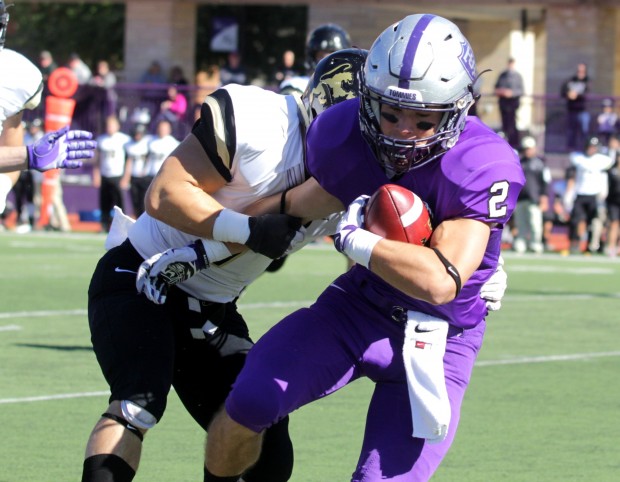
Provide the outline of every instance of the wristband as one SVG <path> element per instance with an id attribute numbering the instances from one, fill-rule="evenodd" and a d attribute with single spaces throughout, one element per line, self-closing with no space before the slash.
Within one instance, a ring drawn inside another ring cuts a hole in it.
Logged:
<path id="1" fill-rule="evenodd" d="M 371 255 L 374 248 L 377 243 L 384 238 L 363 229 L 357 229 L 351 237 L 352 238 L 349 245 L 346 250 L 346 253 L 349 258 L 355 262 L 369 269 Z"/>
<path id="2" fill-rule="evenodd" d="M 245 244 L 250 236 L 249 220 L 249 216 L 237 212 L 230 209 L 223 209 L 219 214 L 214 223 L 213 230 L 213 239 L 217 241 Z"/>
<path id="3" fill-rule="evenodd" d="M 285 210 L 286 208 L 286 195 L 290 188 L 286 188 L 281 194 L 280 201 L 280 208 L 279 213 L 282 214 L 286 214 Z"/>

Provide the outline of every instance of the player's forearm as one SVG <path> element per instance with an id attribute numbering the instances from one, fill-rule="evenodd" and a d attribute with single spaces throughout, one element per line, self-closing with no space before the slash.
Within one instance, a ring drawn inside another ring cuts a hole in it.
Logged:
<path id="1" fill-rule="evenodd" d="M 339 199 L 333 196 L 323 189 L 320 185 L 314 178 L 310 179 L 288 191 L 284 200 L 284 205 L 285 213 L 296 217 L 302 218 L 304 223 L 314 220 L 324 218 L 332 214 L 344 210 L 344 206 Z"/>
<path id="2" fill-rule="evenodd" d="M 0 173 L 8 173 L 28 169 L 28 158 L 26 146 L 10 147 L 0 147 Z"/>

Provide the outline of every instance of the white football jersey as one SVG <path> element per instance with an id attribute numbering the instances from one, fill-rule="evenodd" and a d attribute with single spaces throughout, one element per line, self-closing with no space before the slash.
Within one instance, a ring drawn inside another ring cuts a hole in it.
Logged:
<path id="1" fill-rule="evenodd" d="M 131 177 L 143 177 L 147 175 L 146 164 L 146 160 L 149 150 L 149 144 L 152 138 L 149 134 L 136 141 L 136 140 L 130 141 L 126 146 L 126 153 L 128 160 L 130 157 L 132 162 L 131 169 Z"/>
<path id="2" fill-rule="evenodd" d="M 228 182 L 224 187 L 211 195 L 226 207 L 242 213 L 250 204 L 264 197 L 277 193 L 305 181 L 303 142 L 297 104 L 294 97 L 281 95 L 253 86 L 228 85 L 208 97 L 203 105 L 202 116 L 211 116 L 208 132 L 193 130 L 206 149 L 211 160 Z M 199 299 L 225 303 L 234 299 L 270 265 L 271 259 L 249 250 L 199 273 L 178 287 Z M 172 247 L 181 247 L 193 242 L 196 238 L 154 219 L 146 213 L 140 216 L 129 232 L 129 237 L 133 245 L 145 259 Z M 304 245 L 324 234 L 333 233 L 335 222 L 327 226 L 318 221 L 308 228 L 312 236 L 305 237 Z"/>
<path id="3" fill-rule="evenodd" d="M 119 177 L 123 175 L 125 169 L 126 157 L 126 146 L 131 140 L 131 136 L 119 131 L 111 135 L 105 133 L 97 137 L 97 146 L 101 176 L 109 178 L 114 177 Z"/>
<path id="4" fill-rule="evenodd" d="M 34 109 L 40 104 L 43 87 L 42 74 L 38 68 L 24 56 L 12 50 L 4 48 L 0 52 L 0 135 L 2 132 L 4 121 L 26 109 Z"/>
<path id="5" fill-rule="evenodd" d="M 165 160 L 170 154 L 180 143 L 176 138 L 170 135 L 163 137 L 152 136 L 148 146 L 148 152 L 144 169 L 147 176 L 155 176 L 161 167 L 161 166 Z"/>

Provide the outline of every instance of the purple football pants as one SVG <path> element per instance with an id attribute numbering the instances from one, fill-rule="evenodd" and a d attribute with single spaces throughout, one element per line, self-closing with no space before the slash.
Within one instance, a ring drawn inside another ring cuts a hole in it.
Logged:
<path id="1" fill-rule="evenodd" d="M 376 383 L 369 407 L 362 449 L 357 467 L 352 478 L 352 482 L 399 481 L 415 482 L 429 480 L 451 445 L 458 425 L 461 404 L 484 333 L 485 321 L 469 330 L 453 329 L 449 331 L 444 363 L 446 382 L 452 412 L 448 435 L 444 443 L 426 444 L 424 440 L 412 437 L 411 413 L 402 352 L 404 336 L 404 323 L 392 320 L 389 311 L 344 274 L 321 295 L 314 305 L 291 314 L 266 333 L 250 351 L 244 367 L 226 402 L 226 410 L 232 419 L 253 431 L 260 432 L 299 407 L 330 394 L 363 375 Z"/>

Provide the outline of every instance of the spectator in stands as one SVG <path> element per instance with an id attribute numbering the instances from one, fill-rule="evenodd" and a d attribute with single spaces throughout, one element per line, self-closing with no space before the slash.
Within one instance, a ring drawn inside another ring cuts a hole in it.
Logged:
<path id="1" fill-rule="evenodd" d="M 89 82 L 89 84 L 105 89 L 106 95 L 106 102 L 104 115 L 107 117 L 116 113 L 116 108 L 118 100 L 118 96 L 114 88 L 116 84 L 117 80 L 116 76 L 110 68 L 108 61 L 104 60 L 98 61 L 95 73 Z"/>
<path id="2" fill-rule="evenodd" d="M 126 146 L 126 161 L 127 163 L 126 170 L 130 172 L 130 192 L 133 209 L 133 214 L 136 219 L 145 211 L 144 201 L 146 192 L 152 180 L 152 176 L 148 175 L 147 168 L 147 157 L 149 153 L 149 144 L 151 137 L 147 132 L 147 124 L 135 124 L 132 133 L 132 139 Z"/>
<path id="3" fill-rule="evenodd" d="M 142 87 L 142 107 L 147 108 L 151 117 L 154 118 L 159 111 L 161 102 L 166 99 L 166 86 L 167 80 L 164 74 L 160 62 L 154 60 L 140 78 L 140 83 L 144 84 Z"/>
<path id="4" fill-rule="evenodd" d="M 153 60 L 147 69 L 142 75 L 140 79 L 140 83 L 151 84 L 166 84 L 166 79 L 162 71 L 162 66 L 158 61 Z"/>
<path id="5" fill-rule="evenodd" d="M 291 50 L 286 50 L 283 54 L 281 64 L 276 71 L 274 75 L 275 84 L 280 85 L 284 81 L 293 77 L 299 76 L 301 72 L 296 68 L 295 61 L 295 53 Z"/>
<path id="6" fill-rule="evenodd" d="M 155 134 L 150 140 L 148 146 L 148 154 L 145 169 L 145 173 L 152 178 L 156 175 L 164 161 L 169 155 L 180 143 L 172 134 L 172 126 L 170 122 L 164 119 L 160 119 L 156 125 Z"/>
<path id="7" fill-rule="evenodd" d="M 607 236 L 607 251 L 609 256 L 615 258 L 618 254 L 618 245 L 620 230 L 620 141 L 617 135 L 612 135 L 609 141 L 607 153 L 613 160 L 613 166 L 607 171 L 608 181 L 608 193 L 606 202 L 608 227 Z"/>
<path id="8" fill-rule="evenodd" d="M 222 85 L 225 85 L 233 83 L 242 85 L 246 85 L 248 82 L 246 69 L 242 64 L 241 56 L 239 52 L 230 52 L 227 57 L 227 62 L 220 70 L 220 80 Z"/>
<path id="9" fill-rule="evenodd" d="M 610 98 L 602 100 L 602 110 L 597 117 L 597 135 L 601 140 L 604 145 L 608 144 L 612 135 L 613 135 L 617 132 L 618 124 L 618 116 L 614 108 L 614 101 Z"/>
<path id="10" fill-rule="evenodd" d="M 590 88 L 590 79 L 587 72 L 587 67 L 585 63 L 578 63 L 576 73 L 563 84 L 561 90 L 561 96 L 566 99 L 567 115 L 567 146 L 569 150 L 580 149 L 584 144 L 586 137 L 589 133 L 590 115 L 586 107 L 586 96 Z"/>
<path id="11" fill-rule="evenodd" d="M 172 124 L 173 128 L 181 121 L 183 120 L 185 115 L 186 115 L 188 103 L 185 95 L 181 93 L 176 85 L 170 85 L 167 90 L 167 99 L 162 102 L 160 106 L 160 111 L 157 120 L 163 118 L 167 120 Z"/>
<path id="12" fill-rule="evenodd" d="M 99 199 L 102 230 L 108 233 L 112 219 L 112 210 L 115 205 L 123 209 L 124 205 L 123 191 L 129 187 L 129 181 L 131 173 L 126 167 L 126 144 L 131 141 L 131 137 L 120 130 L 120 122 L 116 116 L 109 116 L 106 120 L 106 132 L 97 138 L 98 145 L 93 172 L 93 186 L 99 189 Z"/>
<path id="13" fill-rule="evenodd" d="M 589 241 L 586 252 L 595 252 L 599 250 L 605 212 L 604 205 L 607 194 L 607 171 L 613 164 L 611 157 L 600 152 L 601 144 L 597 137 L 590 137 L 586 143 L 584 152 L 573 152 L 570 156 L 571 164 L 576 168 L 575 175 L 575 194 L 574 205 L 571 213 L 572 237 L 570 241 L 570 254 L 577 254 L 581 252 L 581 242 L 589 232 Z"/>
<path id="14" fill-rule="evenodd" d="M 521 165 L 525 174 L 526 182 L 519 196 L 513 216 L 515 221 L 516 235 L 513 244 L 513 249 L 519 253 L 523 253 L 528 249 L 538 254 L 543 253 L 543 218 L 542 213 L 549 209 L 548 187 L 551 180 L 551 175 L 543 157 L 538 153 L 535 138 L 526 135 L 521 142 L 522 152 L 520 156 Z"/>
<path id="15" fill-rule="evenodd" d="M 77 78 L 79 85 L 84 85 L 89 83 L 92 77 L 92 71 L 88 66 L 81 58 L 78 53 L 72 53 L 69 58 L 68 66 L 75 74 Z"/>
<path id="16" fill-rule="evenodd" d="M 170 70 L 168 81 L 169 84 L 174 84 L 180 86 L 184 86 L 188 85 L 188 81 L 185 76 L 182 67 L 178 65 L 174 65 Z"/>
<path id="17" fill-rule="evenodd" d="M 56 63 L 53 58 L 52 54 L 48 50 L 44 50 L 40 52 L 39 59 L 39 68 L 41 71 L 44 83 L 45 81 L 46 83 L 52 71 L 53 71 L 58 67 Z"/>
<path id="18" fill-rule="evenodd" d="M 517 112 L 520 105 L 520 99 L 524 92 L 524 87 L 522 75 L 515 69 L 515 59 L 511 57 L 508 61 L 507 68 L 499 76 L 495 85 L 495 94 L 498 98 L 498 103 L 501 116 L 502 125 L 502 129 L 508 141 L 513 148 L 518 149 L 520 144 L 519 139 L 519 133 L 517 127 Z"/>

